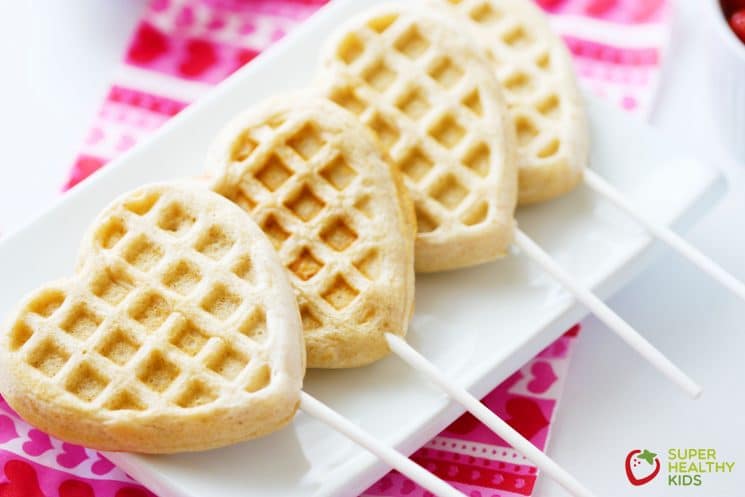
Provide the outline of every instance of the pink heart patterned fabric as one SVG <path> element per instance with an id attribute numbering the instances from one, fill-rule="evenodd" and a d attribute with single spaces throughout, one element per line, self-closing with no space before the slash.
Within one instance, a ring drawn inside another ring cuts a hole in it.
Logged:
<path id="1" fill-rule="evenodd" d="M 73 186 L 154 130 L 311 15 L 327 0 L 151 0 L 137 27 L 119 71 L 74 164 L 65 188 Z M 588 90 L 642 117 L 649 115 L 660 76 L 660 64 L 667 47 L 670 25 L 670 12 L 666 0 L 534 0 L 550 14 L 554 29 L 562 35 L 573 55 L 581 83 Z M 4 402 L 0 401 L 0 497 L 155 497 L 96 451 L 58 441 L 24 423 Z M 410 457 L 472 497 L 511 497 L 532 495 L 538 473 L 535 467 L 467 413 Z M 545 449 L 579 327 L 574 327 L 486 396 L 482 401 L 540 448 Z M 393 470 L 364 493 L 369 496 L 422 497 L 430 494 Z M 626 40 L 641 39 L 647 42 L 628 44 Z M 148 78 L 136 77 L 144 71 Z"/>
<path id="2" fill-rule="evenodd" d="M 28 441 L 23 444 L 23 451 L 27 454 L 34 456 L 39 456 L 52 449 L 52 443 L 49 435 L 37 429 L 33 429 L 28 432 Z"/>

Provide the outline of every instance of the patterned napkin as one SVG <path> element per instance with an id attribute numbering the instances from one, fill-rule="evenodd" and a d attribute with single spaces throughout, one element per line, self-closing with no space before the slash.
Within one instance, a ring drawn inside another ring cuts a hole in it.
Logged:
<path id="1" fill-rule="evenodd" d="M 64 187 L 73 186 L 148 134 L 281 37 L 320 7 L 327 0 L 151 0 L 138 26 L 125 57 Z M 582 83 L 588 90 L 644 117 L 650 112 L 660 73 L 660 64 L 668 42 L 670 13 L 665 0 L 535 0 L 550 13 L 555 30 L 563 36 L 573 54 Z M 0 497 L 153 497 L 150 493 L 97 452 L 57 440 L 27 425 L 0 399 Z M 508 497 L 532 495 L 538 470 L 467 413 L 413 455 L 412 459 L 473 497 Z M 545 449 L 579 326 L 568 331 L 484 398 L 483 402 L 541 449 Z M 394 470 L 366 491 L 365 496 L 420 497 L 430 495 Z"/>

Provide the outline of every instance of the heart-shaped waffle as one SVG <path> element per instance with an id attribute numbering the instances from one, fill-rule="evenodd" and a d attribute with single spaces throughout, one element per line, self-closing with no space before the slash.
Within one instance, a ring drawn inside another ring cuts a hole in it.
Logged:
<path id="1" fill-rule="evenodd" d="M 215 193 L 197 186 L 160 184 L 142 187 L 115 200 L 102 212 L 84 237 L 74 277 L 47 284 L 27 296 L 6 323 L 0 338 L 0 391 L 11 406 L 30 423 L 64 440 L 99 449 L 155 453 L 208 449 L 259 436 L 280 428 L 292 418 L 297 407 L 304 371 L 304 351 L 298 309 L 285 272 L 266 237 L 241 209 Z"/>
<path id="2" fill-rule="evenodd" d="M 245 209 L 270 237 L 289 273 L 301 309 L 309 367 L 352 367 L 367 364 L 388 354 L 384 333 L 405 334 L 412 309 L 414 292 L 413 249 L 415 222 L 412 205 L 397 174 L 383 159 L 372 137 L 353 115 L 322 97 L 307 93 L 271 99 L 240 115 L 223 130 L 212 147 L 208 159 L 214 190 L 232 200 Z"/>
<path id="3" fill-rule="evenodd" d="M 519 179 L 519 204 L 527 204 L 545 201 L 561 195 L 573 189 L 580 181 L 588 159 L 589 137 L 583 103 L 578 90 L 571 59 L 563 43 L 552 31 L 543 13 L 530 0 L 429 0 L 430 5 L 444 7 L 464 26 L 469 26 L 474 38 L 485 52 L 502 86 L 516 129 L 518 141 Z"/>
<path id="4" fill-rule="evenodd" d="M 329 98 L 356 114 L 376 135 L 389 156 L 405 177 L 405 183 L 415 204 L 418 226 L 416 245 L 416 270 L 437 271 L 478 264 L 504 255 L 512 241 L 514 226 L 513 216 L 517 195 L 516 149 L 514 131 L 493 72 L 468 38 L 448 26 L 448 20 L 411 5 L 395 4 L 372 9 L 345 24 L 330 40 L 323 55 L 320 83 Z"/>

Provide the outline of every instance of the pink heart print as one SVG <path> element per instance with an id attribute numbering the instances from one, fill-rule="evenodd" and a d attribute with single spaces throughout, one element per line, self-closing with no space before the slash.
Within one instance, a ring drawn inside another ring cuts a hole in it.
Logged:
<path id="1" fill-rule="evenodd" d="M 19 437 L 19 435 L 16 430 L 15 425 L 13 421 L 10 417 L 4 415 L 0 415 L 0 443 L 4 443 Z"/>
<path id="2" fill-rule="evenodd" d="M 410 480 L 408 479 L 405 479 L 402 484 L 401 489 L 402 494 L 406 495 L 410 494 L 419 487 L 415 484 Z"/>
<path id="3" fill-rule="evenodd" d="M 115 467 L 114 464 L 107 459 L 99 453 L 98 456 L 98 460 L 93 464 L 91 469 L 93 473 L 100 476 L 108 473 Z"/>
<path id="4" fill-rule="evenodd" d="M 29 440 L 23 444 L 23 451 L 27 454 L 33 456 L 38 456 L 46 452 L 52 448 L 50 437 L 45 433 L 36 429 L 31 429 L 28 434 Z"/>
<path id="5" fill-rule="evenodd" d="M 39 486 L 39 480 L 36 470 L 30 465 L 24 461 L 18 460 L 10 460 L 4 466 L 4 482 L 0 483 L 0 497 L 45 497 Z"/>
<path id="6" fill-rule="evenodd" d="M 379 483 L 379 487 L 382 492 L 384 492 L 390 488 L 391 488 L 393 484 L 391 481 L 390 475 L 389 477 L 388 475 L 381 479 Z"/>
<path id="7" fill-rule="evenodd" d="M 67 480 L 59 486 L 59 493 L 60 497 L 95 497 L 94 492 L 90 485 L 82 481 L 76 480 Z"/>
<path id="8" fill-rule="evenodd" d="M 247 23 L 242 24 L 239 29 L 239 33 L 242 35 L 247 35 L 255 32 L 256 28 L 255 24 L 250 22 L 245 22 Z"/>
<path id="9" fill-rule="evenodd" d="M 286 33 L 286 31 L 280 28 L 278 28 L 273 31 L 271 38 L 272 42 L 276 42 L 277 41 L 284 37 Z"/>
<path id="10" fill-rule="evenodd" d="M 182 75 L 188 78 L 199 76 L 213 66 L 219 60 L 213 44 L 205 40 L 191 39 L 186 46 L 186 52 L 182 61 L 179 65 L 179 70 Z"/>
<path id="11" fill-rule="evenodd" d="M 225 27 L 226 22 L 224 18 L 220 17 L 213 17 L 207 25 L 207 29 L 212 30 L 219 30 Z"/>
<path id="12" fill-rule="evenodd" d="M 175 20 L 176 22 L 176 26 L 182 28 L 191 26 L 194 22 L 194 13 L 192 8 L 188 7 L 183 7 L 177 16 Z"/>
<path id="13" fill-rule="evenodd" d="M 103 140 L 104 136 L 103 130 L 99 127 L 95 127 L 90 130 L 88 137 L 86 139 L 86 143 L 89 145 L 94 145 L 98 143 Z"/>
<path id="14" fill-rule="evenodd" d="M 632 6 L 632 18 L 640 22 L 645 20 L 650 17 L 656 11 L 662 8 L 664 0 L 649 0 L 645 2 L 638 2 Z"/>
<path id="15" fill-rule="evenodd" d="M 88 456 L 83 447 L 67 443 L 63 443 L 63 452 L 57 456 L 57 463 L 66 468 L 75 468 L 88 458 Z"/>
<path id="16" fill-rule="evenodd" d="M 155 12 L 160 12 L 164 11 L 168 8 L 170 4 L 170 0 L 152 0 L 150 4 L 150 8 Z"/>
<path id="17" fill-rule="evenodd" d="M 540 406 L 532 399 L 525 397 L 515 397 L 507 401 L 506 405 L 507 417 L 505 420 L 516 430 L 527 439 L 530 440 L 539 432 L 549 425 L 549 421 L 542 412 Z"/>
<path id="18" fill-rule="evenodd" d="M 131 135 L 127 134 L 122 135 L 117 143 L 116 147 L 118 151 L 126 151 L 134 145 L 136 141 Z"/>
<path id="19" fill-rule="evenodd" d="M 607 12 L 607 11 L 616 6 L 619 0 L 591 0 L 585 8 L 586 13 L 592 16 L 601 16 Z"/>
<path id="20" fill-rule="evenodd" d="M 531 368 L 531 373 L 533 378 L 529 383 L 527 387 L 529 391 L 536 394 L 540 394 L 546 392 L 558 379 L 557 375 L 554 372 L 550 363 L 539 361 L 533 364 Z"/>
<path id="21" fill-rule="evenodd" d="M 539 353 L 538 357 L 545 358 L 561 358 L 565 357 L 568 351 L 568 347 L 567 340 L 564 336 L 547 347 Z"/>

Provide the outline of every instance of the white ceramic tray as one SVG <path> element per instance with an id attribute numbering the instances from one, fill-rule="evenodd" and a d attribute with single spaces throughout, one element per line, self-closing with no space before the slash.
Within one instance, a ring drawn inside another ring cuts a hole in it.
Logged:
<path id="1" fill-rule="evenodd" d="M 21 296 L 44 281 L 70 274 L 80 236 L 99 210 L 118 194 L 148 182 L 199 174 L 207 145 L 221 125 L 235 113 L 266 96 L 306 85 L 311 81 L 319 48 L 327 34 L 342 21 L 376 0 L 336 0 L 322 10 L 292 34 L 164 126 L 152 139 L 148 140 L 63 197 L 56 206 L 26 228 L 0 242 L 0 313 L 6 314 Z M 585 314 L 569 296 L 524 257 L 517 255 L 478 268 L 418 278 L 416 312 L 408 337 L 411 344 L 474 393 L 482 396 Z M 267 438 L 209 452 L 163 457 L 111 454 L 112 459 L 162 497 L 247 496 L 276 497 L 323 495 L 355 496 L 387 471 L 381 463 L 325 426 L 301 413 L 289 427 Z M 588 101 L 592 133 L 592 167 L 617 186 L 655 219 L 682 227 L 706 211 L 725 189 L 719 175 L 710 168 L 683 158 L 677 148 L 644 125 L 597 101 Z M 392 357 L 366 368 L 343 371 L 309 371 L 305 389 L 385 441 L 408 453 L 429 440 L 461 411 L 425 381 Z M 520 210 L 519 224 L 582 281 L 607 296 L 635 274 L 649 252 L 650 240 L 640 229 L 586 189 L 580 189 L 550 204 Z M 645 323 L 636 323 L 643 333 Z"/>

